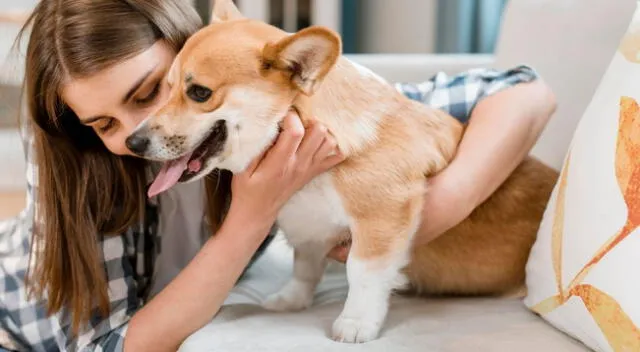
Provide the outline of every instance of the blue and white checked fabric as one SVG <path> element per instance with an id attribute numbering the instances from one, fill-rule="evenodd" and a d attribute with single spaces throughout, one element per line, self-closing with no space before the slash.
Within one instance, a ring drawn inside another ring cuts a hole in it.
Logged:
<path id="1" fill-rule="evenodd" d="M 396 83 L 395 86 L 398 90 L 411 99 L 419 101 L 434 108 L 443 110 L 456 118 L 463 123 L 467 123 L 473 109 L 480 100 L 513 85 L 534 80 L 538 77 L 537 73 L 530 67 L 522 65 L 505 71 L 481 68 L 469 70 L 461 74 L 452 77 L 442 72 L 437 74 L 427 81 L 419 83 Z"/>
<path id="2" fill-rule="evenodd" d="M 145 302 L 147 291 L 153 270 L 153 263 L 159 249 L 156 245 L 161 235 L 156 234 L 158 218 L 157 210 L 152 204 L 148 205 L 144 222 L 117 236 L 96 238 L 103 250 L 103 262 L 108 279 L 111 314 L 107 317 L 94 316 L 78 336 L 71 336 L 69 314 L 64 310 L 51 316 L 46 315 L 43 303 L 27 299 L 24 279 L 28 263 L 34 217 L 34 196 L 37 185 L 34 172 L 36 167 L 31 157 L 29 133 L 23 133 L 27 163 L 28 205 L 18 217 L 0 223 L 0 349 L 24 351 L 100 351 L 109 352 L 122 351 L 128 321 Z M 467 123 L 474 107 L 482 99 L 514 85 L 535 80 L 538 75 L 528 66 L 520 66 L 510 70 L 502 71 L 487 69 L 474 69 L 451 77 L 441 72 L 428 81 L 420 83 L 399 83 L 395 85 L 398 91 L 411 98 L 433 107 L 446 111 L 462 122 Z"/>

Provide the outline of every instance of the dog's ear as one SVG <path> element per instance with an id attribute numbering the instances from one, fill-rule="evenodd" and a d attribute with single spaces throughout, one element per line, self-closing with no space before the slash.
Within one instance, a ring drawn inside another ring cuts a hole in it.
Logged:
<path id="1" fill-rule="evenodd" d="M 293 84 L 306 95 L 312 95 L 325 77 L 337 61 L 341 53 L 341 39 L 336 33 L 327 28 L 319 26 L 312 26 L 284 38 L 277 42 L 265 45 L 263 52 L 263 63 L 264 69 L 275 69 L 283 71 L 289 75 Z"/>
<path id="2" fill-rule="evenodd" d="M 210 20 L 211 23 L 216 23 L 239 19 L 245 18 L 244 17 L 234 3 L 233 0 L 213 0 L 213 8 Z"/>

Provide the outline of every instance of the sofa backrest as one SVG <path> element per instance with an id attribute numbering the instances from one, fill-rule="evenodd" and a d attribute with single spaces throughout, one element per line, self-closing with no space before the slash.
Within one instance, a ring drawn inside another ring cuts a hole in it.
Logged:
<path id="1" fill-rule="evenodd" d="M 505 11 L 496 49 L 496 65 L 500 68 L 507 68 L 521 63 L 525 63 L 535 67 L 555 92 L 558 102 L 558 109 L 534 149 L 533 154 L 555 167 L 560 168 L 577 124 L 590 101 L 619 44 L 621 38 L 628 26 L 636 6 L 637 0 L 510 0 Z"/>

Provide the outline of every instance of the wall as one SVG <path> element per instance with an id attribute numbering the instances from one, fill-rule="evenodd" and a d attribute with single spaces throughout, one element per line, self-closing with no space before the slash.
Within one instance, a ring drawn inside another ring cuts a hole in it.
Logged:
<path id="1" fill-rule="evenodd" d="M 11 47 L 20 28 L 17 24 L 0 24 L 0 162 L 3 168 L 0 174 L 0 193 L 12 192 L 24 189 L 25 183 L 24 161 L 21 141 L 16 128 L 18 96 L 18 83 L 22 72 L 17 64 L 15 55 L 9 56 Z M 0 0 L 0 11 L 23 11 L 31 9 L 38 2 L 34 0 Z"/>
<path id="2" fill-rule="evenodd" d="M 363 53 L 431 53 L 435 51 L 437 22 L 436 23 L 437 0 L 359 0 L 358 9 L 358 52 Z"/>

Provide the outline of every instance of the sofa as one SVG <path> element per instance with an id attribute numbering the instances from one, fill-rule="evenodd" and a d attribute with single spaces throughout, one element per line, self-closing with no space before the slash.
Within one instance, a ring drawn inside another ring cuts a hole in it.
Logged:
<path id="1" fill-rule="evenodd" d="M 499 298 L 415 298 L 396 296 L 392 298 L 388 319 L 379 339 L 365 344 L 353 345 L 337 343 L 328 338 L 333 321 L 341 311 L 347 290 L 344 266 L 336 263 L 331 264 L 316 294 L 314 305 L 307 312 L 277 313 L 265 311 L 258 305 L 268 294 L 277 290 L 291 274 L 292 252 L 280 236 L 233 291 L 218 315 L 206 326 L 186 340 L 181 347 L 181 352 L 212 351 L 443 351 L 451 352 L 482 351 L 589 351 L 586 346 L 556 329 L 526 308 L 521 297 Z M 523 63 L 533 66 L 551 87 L 557 97 L 558 108 L 532 151 L 533 155 L 555 168 L 560 170 L 574 131 L 614 53 L 636 7 L 635 0 L 510 0 L 504 13 L 496 53 L 492 55 L 374 55 L 350 55 L 351 59 L 368 67 L 390 82 L 415 82 L 427 79 L 440 70 L 452 74 L 476 67 L 490 67 L 505 69 Z"/>

